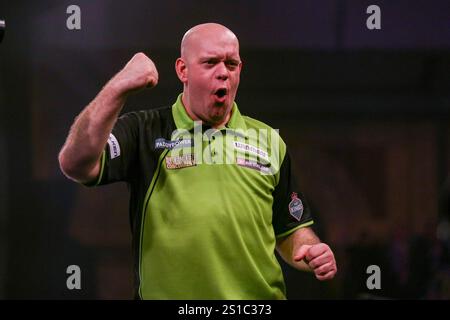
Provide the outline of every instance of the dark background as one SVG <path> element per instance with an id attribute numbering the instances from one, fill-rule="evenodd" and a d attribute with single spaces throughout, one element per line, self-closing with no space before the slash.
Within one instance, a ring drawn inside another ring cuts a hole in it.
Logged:
<path id="1" fill-rule="evenodd" d="M 0 3 L 0 19 L 6 19 L 6 33 L 0 48 L 0 185 L 0 298 L 15 299 L 132 299 L 132 271 L 126 185 L 119 184 L 93 189 L 78 186 L 63 177 L 58 167 L 57 156 L 74 118 L 112 76 L 138 51 L 144 51 L 156 63 L 160 76 L 158 87 L 129 98 L 126 111 L 172 104 L 182 88 L 173 69 L 183 33 L 195 24 L 212 21 L 226 25 L 239 36 L 244 64 L 237 100 L 242 112 L 278 128 L 291 149 L 299 179 L 316 215 L 316 231 L 335 251 L 339 269 L 337 279 L 322 284 L 311 275 L 299 272 L 283 264 L 289 298 L 321 298 L 376 299 L 381 298 L 450 299 L 448 202 L 450 79 L 450 2 L 446 0 L 390 1 L 312 0 L 267 1 L 204 0 L 132 1 L 4 1 Z M 74 263 L 82 269 L 82 290 L 66 289 L 66 268 Z M 71 3 L 81 7 L 81 30 L 71 31 L 66 28 L 67 8 Z M 371 3 L 381 7 L 381 30 L 368 30 L 366 9 Z M 381 290 L 368 290 L 366 268 L 374 264 L 381 267 Z"/>

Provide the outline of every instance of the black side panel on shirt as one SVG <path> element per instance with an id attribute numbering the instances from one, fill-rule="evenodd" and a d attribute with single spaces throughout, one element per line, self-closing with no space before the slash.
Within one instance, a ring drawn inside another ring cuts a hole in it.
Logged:
<path id="1" fill-rule="evenodd" d="M 294 176 L 291 164 L 291 159 L 288 151 L 286 151 L 285 157 L 280 169 L 280 175 L 279 182 L 273 193 L 274 202 L 273 203 L 273 224 L 276 237 L 300 225 L 308 222 L 312 220 L 310 209 L 305 198 L 298 188 L 298 186 Z"/>
<path id="2" fill-rule="evenodd" d="M 134 261 L 135 283 L 135 292 L 136 298 L 139 286 L 139 247 L 142 212 L 146 194 L 156 170 L 159 158 L 164 149 L 155 149 L 155 140 L 159 138 L 170 140 L 172 133 L 176 128 L 173 118 L 171 107 L 164 107 L 164 108 L 127 113 L 121 116 L 116 123 L 112 131 L 113 138 L 110 135 L 110 142 L 106 145 L 105 152 L 106 152 L 102 178 L 98 185 L 106 184 L 118 181 L 123 181 L 127 182 L 130 192 L 129 210 L 130 214 L 130 223 L 132 234 L 132 242 Z M 115 145 L 116 140 L 119 146 L 120 152 Z M 111 150 L 111 145 L 116 150 Z"/>

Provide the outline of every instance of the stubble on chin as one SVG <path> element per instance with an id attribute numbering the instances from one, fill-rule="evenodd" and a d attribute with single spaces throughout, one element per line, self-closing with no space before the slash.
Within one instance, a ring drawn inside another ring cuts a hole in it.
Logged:
<path id="1" fill-rule="evenodd" d="M 207 122 L 212 125 L 220 124 L 227 117 L 227 113 L 226 109 L 224 105 L 220 106 L 216 106 L 216 105 L 212 107 L 213 109 L 214 110 L 210 110 L 209 117 L 207 118 L 209 118 Z"/>

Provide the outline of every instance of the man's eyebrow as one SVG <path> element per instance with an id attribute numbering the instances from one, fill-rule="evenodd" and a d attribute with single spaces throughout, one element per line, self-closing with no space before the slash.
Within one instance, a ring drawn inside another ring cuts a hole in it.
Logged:
<path id="1" fill-rule="evenodd" d="M 226 59 L 226 61 L 233 62 L 241 63 L 240 62 L 242 61 L 238 58 L 230 58 Z"/>
<path id="2" fill-rule="evenodd" d="M 212 55 L 208 56 L 210 55 L 206 56 L 200 57 L 200 60 L 217 60 L 221 59 L 221 57 Z"/>
<path id="3" fill-rule="evenodd" d="M 211 61 L 209 60 L 217 61 L 222 59 L 224 57 L 212 55 L 210 56 L 206 56 L 200 57 L 200 60 L 203 61 Z M 226 60 L 225 61 L 231 62 L 235 62 L 239 63 L 242 61 L 239 58 L 235 57 L 228 57 L 224 59 Z"/>

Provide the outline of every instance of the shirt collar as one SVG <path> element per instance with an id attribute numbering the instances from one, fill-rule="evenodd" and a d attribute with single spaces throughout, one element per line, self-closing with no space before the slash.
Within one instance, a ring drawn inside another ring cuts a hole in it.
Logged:
<path id="1" fill-rule="evenodd" d="M 178 97 L 176 101 L 172 107 L 172 113 L 177 129 L 184 129 L 189 131 L 194 128 L 194 122 L 187 113 L 182 101 L 182 92 Z M 234 130 L 238 130 L 247 135 L 247 127 L 245 121 L 238 108 L 236 102 L 233 102 L 230 119 L 224 127 Z"/>

